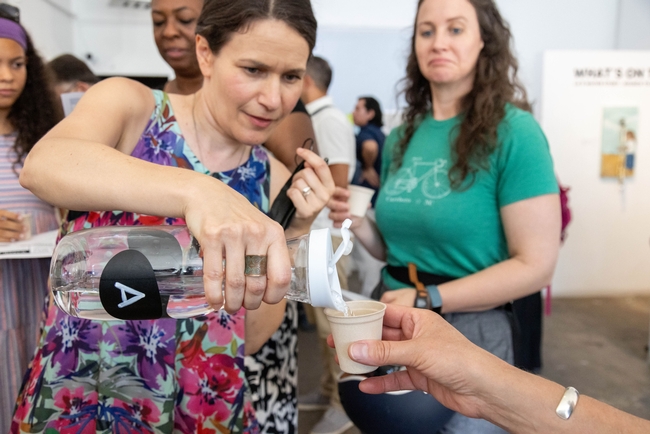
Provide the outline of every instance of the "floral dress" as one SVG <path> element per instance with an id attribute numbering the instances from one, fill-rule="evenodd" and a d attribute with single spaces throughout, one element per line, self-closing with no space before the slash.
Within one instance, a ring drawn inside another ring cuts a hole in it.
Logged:
<path id="1" fill-rule="evenodd" d="M 37 351 L 26 376 L 11 427 L 11 433 L 242 433 L 259 433 L 244 370 L 245 309 L 231 315 L 221 311 L 191 319 L 180 320 L 166 319 L 139 321 L 100 321 L 75 318 L 65 314 L 53 304 L 45 309 L 45 321 Z M 155 90 L 156 108 L 131 156 L 158 164 L 183 168 L 209 173 L 185 143 L 166 94 Z M 269 157 L 262 147 L 255 146 L 246 162 L 232 171 L 211 174 L 241 193 L 264 212 L 269 208 L 270 168 Z M 157 217 L 115 211 L 111 212 L 71 212 L 62 227 L 61 234 L 99 226 L 184 224 L 183 220 Z"/>

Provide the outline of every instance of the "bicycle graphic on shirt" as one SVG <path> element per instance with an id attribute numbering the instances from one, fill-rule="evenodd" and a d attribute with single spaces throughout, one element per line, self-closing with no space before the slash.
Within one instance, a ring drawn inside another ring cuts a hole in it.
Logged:
<path id="1" fill-rule="evenodd" d="M 432 162 L 425 162 L 418 158 L 413 158 L 412 165 L 404 170 L 400 170 L 395 176 L 390 179 L 384 189 L 385 193 L 391 196 L 399 195 L 405 192 L 410 193 L 414 190 L 421 184 L 421 190 L 423 195 L 430 199 L 440 199 L 452 193 L 448 178 L 448 172 L 445 167 L 448 161 L 439 158 Z"/>

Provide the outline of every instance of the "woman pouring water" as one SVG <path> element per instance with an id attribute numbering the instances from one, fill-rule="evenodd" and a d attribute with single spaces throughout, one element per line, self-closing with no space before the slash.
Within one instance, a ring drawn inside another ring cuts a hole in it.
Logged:
<path id="1" fill-rule="evenodd" d="M 111 79 L 98 84 L 88 91 L 72 114 L 35 146 L 21 175 L 21 183 L 46 201 L 70 210 L 61 233 L 105 225 L 129 225 L 186 224 L 203 249 L 205 290 L 210 304 L 226 309 L 196 319 L 102 322 L 68 317 L 50 305 L 39 348 L 20 397 L 12 429 L 77 429 L 103 430 L 126 423 L 138 432 L 196 432 L 205 428 L 222 432 L 253 432 L 258 427 L 248 399 L 242 367 L 244 354 L 254 352 L 277 328 L 284 315 L 283 297 L 289 287 L 291 271 L 285 237 L 307 233 L 312 221 L 335 189 L 326 164 L 315 153 L 299 150 L 308 167 L 295 177 L 288 194 L 298 210 L 287 232 L 264 215 L 290 173 L 258 145 L 264 143 L 275 126 L 294 108 L 300 94 L 306 63 L 315 42 L 316 23 L 308 0 L 262 2 L 247 0 L 215 0 L 206 3 L 197 24 L 196 53 L 205 81 L 198 93 L 185 96 L 153 91 L 127 79 Z M 245 256 L 267 256 L 266 276 L 246 276 Z"/>

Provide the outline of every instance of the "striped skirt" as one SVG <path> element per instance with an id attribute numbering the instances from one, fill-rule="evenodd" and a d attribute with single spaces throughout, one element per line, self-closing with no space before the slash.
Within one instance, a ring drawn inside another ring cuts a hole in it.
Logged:
<path id="1" fill-rule="evenodd" d="M 8 432 L 11 422 L 15 402 L 24 374 L 33 355 L 37 340 L 43 304 L 48 292 L 47 281 L 50 259 L 20 259 L 0 260 L 0 281 L 2 283 L 0 299 L 0 432 Z"/>

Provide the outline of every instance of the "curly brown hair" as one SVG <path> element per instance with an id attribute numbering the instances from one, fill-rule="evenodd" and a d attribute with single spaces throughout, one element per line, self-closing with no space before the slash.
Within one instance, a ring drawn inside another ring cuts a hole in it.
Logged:
<path id="1" fill-rule="evenodd" d="M 518 63 L 511 49 L 512 36 L 508 25 L 501 16 L 493 0 L 468 0 L 476 10 L 481 35 L 484 45 L 476 64 L 473 88 L 461 101 L 461 108 L 463 119 L 458 129 L 458 136 L 452 148 L 454 163 L 448 174 L 452 188 L 459 190 L 469 176 L 472 182 L 476 173 L 481 169 L 489 169 L 489 156 L 497 147 L 497 127 L 504 117 L 506 104 L 510 103 L 529 112 L 531 108 L 527 100 L 526 91 L 517 78 Z M 432 97 L 430 84 L 420 71 L 415 49 L 416 33 L 414 24 L 410 55 L 408 59 L 402 92 L 408 105 L 405 111 L 403 133 L 393 156 L 393 170 L 397 170 L 402 164 L 405 151 L 417 128 L 432 107 Z M 425 0 L 418 0 L 418 15 L 421 6 Z"/>
<path id="2" fill-rule="evenodd" d="M 18 133 L 13 149 L 17 156 L 14 167 L 20 165 L 33 147 L 62 117 L 61 108 L 57 103 L 42 59 L 37 52 L 28 33 L 23 28 L 27 42 L 27 49 L 25 50 L 27 79 L 23 91 L 11 108 L 7 118 Z M 0 12 L 0 17 L 11 19 L 11 18 Z"/>

